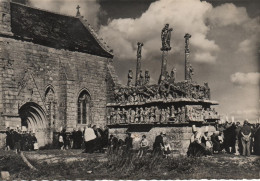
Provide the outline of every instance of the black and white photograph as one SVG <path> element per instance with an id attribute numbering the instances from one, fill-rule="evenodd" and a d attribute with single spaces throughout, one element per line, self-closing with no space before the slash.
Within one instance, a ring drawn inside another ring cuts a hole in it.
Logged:
<path id="1" fill-rule="evenodd" d="M 161 180 L 260 179 L 260 0 L 0 0 L 0 180 Z"/>

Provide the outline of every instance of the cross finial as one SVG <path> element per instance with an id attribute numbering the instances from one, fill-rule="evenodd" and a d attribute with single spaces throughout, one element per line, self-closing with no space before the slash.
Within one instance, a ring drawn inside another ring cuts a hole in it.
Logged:
<path id="1" fill-rule="evenodd" d="M 76 17 L 79 17 L 80 15 L 80 10 L 79 12 L 80 7 L 79 4 L 76 8 L 77 10 Z"/>

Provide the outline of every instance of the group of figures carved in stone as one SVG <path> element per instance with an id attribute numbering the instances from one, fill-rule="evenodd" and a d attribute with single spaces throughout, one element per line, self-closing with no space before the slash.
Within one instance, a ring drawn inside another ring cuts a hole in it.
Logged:
<path id="1" fill-rule="evenodd" d="M 186 117 L 188 121 L 198 121 L 203 122 L 204 120 L 215 119 L 220 119 L 220 117 L 218 113 L 216 112 L 214 108 L 213 109 L 209 108 L 202 108 L 202 106 L 186 106 Z"/>
<path id="2" fill-rule="evenodd" d="M 117 124 L 138 124 L 161 123 L 166 123 L 170 122 L 175 123 L 183 123 L 191 121 L 198 121 L 202 122 L 206 120 L 207 119 L 218 119 L 219 117 L 218 113 L 213 109 L 208 108 L 206 109 L 203 108 L 199 109 L 195 107 L 194 109 L 192 106 L 187 106 L 177 107 L 172 105 L 162 108 L 161 108 L 157 106 L 141 107 L 129 108 L 125 107 L 121 108 L 112 108 L 114 107 L 109 108 L 109 112 L 107 120 L 108 120 L 108 124 L 112 125 Z"/>
<path id="3" fill-rule="evenodd" d="M 145 72 L 144 76 L 141 69 L 140 72 L 138 74 L 137 83 L 136 81 L 136 86 L 148 85 L 150 82 L 150 74 L 148 70 L 145 70 Z M 133 71 L 130 69 L 128 73 L 128 80 L 127 85 L 130 87 L 134 86 L 133 75 Z"/>
<path id="4" fill-rule="evenodd" d="M 190 83 L 191 82 L 182 82 L 174 83 L 173 79 L 165 79 L 165 80 L 160 83 L 162 84 L 154 85 L 147 85 L 132 87 L 121 87 L 117 88 L 114 90 L 115 102 L 118 103 L 123 103 L 146 102 L 152 102 L 161 100 L 174 101 L 174 99 L 179 98 L 188 98 L 205 100 L 209 100 L 210 98 L 210 88 L 209 88 L 207 83 L 204 84 L 204 86 L 199 85 Z"/>

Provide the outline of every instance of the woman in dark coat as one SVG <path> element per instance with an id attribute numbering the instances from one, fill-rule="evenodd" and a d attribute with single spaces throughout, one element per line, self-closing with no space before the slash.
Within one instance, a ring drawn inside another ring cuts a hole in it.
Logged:
<path id="1" fill-rule="evenodd" d="M 256 155 L 260 155 L 260 125 L 258 124 L 256 128 L 256 130 L 254 136 L 254 152 Z"/>

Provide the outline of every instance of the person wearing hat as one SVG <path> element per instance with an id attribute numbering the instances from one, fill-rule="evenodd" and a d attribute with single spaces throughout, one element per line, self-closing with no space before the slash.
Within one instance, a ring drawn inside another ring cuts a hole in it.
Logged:
<path id="1" fill-rule="evenodd" d="M 163 137 L 167 135 L 166 134 L 165 132 L 161 132 L 160 135 L 156 136 L 155 141 L 153 145 L 153 154 L 156 155 L 163 155 L 163 151 L 162 151 L 164 148 L 164 144 Z"/>
<path id="2" fill-rule="evenodd" d="M 88 125 L 88 128 L 87 126 L 84 132 L 85 149 L 84 153 L 93 153 L 94 151 L 94 145 L 96 137 L 96 135 L 92 127 L 90 126 L 92 125 Z"/>
<path id="3" fill-rule="evenodd" d="M 243 155 L 245 156 L 247 156 L 245 155 L 250 156 L 251 152 L 250 154 L 250 140 L 251 132 L 251 128 L 248 124 L 248 121 L 246 120 L 245 119 L 243 127 L 241 129 L 241 134 L 242 136 L 241 140 L 243 148 Z"/>

